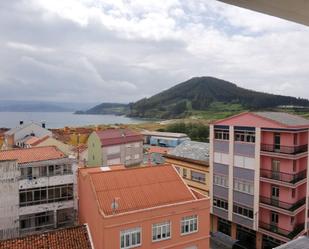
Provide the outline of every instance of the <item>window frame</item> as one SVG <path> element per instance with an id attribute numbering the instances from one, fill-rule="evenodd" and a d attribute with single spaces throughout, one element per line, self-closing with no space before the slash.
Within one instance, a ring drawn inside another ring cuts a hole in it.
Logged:
<path id="1" fill-rule="evenodd" d="M 139 247 L 142 245 L 142 228 L 140 227 L 136 227 L 134 228 L 128 229 L 120 231 L 120 249 L 129 249 Z M 138 231 L 140 235 L 139 238 L 139 244 L 132 245 L 132 234 L 134 234 L 134 232 L 138 233 Z M 126 236 L 129 235 L 129 246 L 126 245 Z M 123 237 L 123 241 L 124 243 L 122 247 L 122 235 Z"/>
<path id="2" fill-rule="evenodd" d="M 183 217 L 182 218 L 180 221 L 180 232 L 181 236 L 190 234 L 195 233 L 199 232 L 198 231 L 199 226 L 198 225 L 199 222 L 198 217 L 197 215 L 192 215 Z M 193 229 L 192 231 L 191 229 L 191 221 L 193 221 L 192 226 L 193 224 Z M 188 232 L 185 231 L 185 227 L 188 226 Z M 194 229 L 195 228 L 194 224 L 197 224 L 196 225 L 196 229 Z M 184 230 L 183 228 L 184 226 Z M 194 222 L 195 220 L 195 223 Z"/>
<path id="3" fill-rule="evenodd" d="M 191 170 L 191 178 L 190 178 L 191 180 L 199 183 L 206 184 L 206 175 L 207 174 L 203 173 L 197 171 Z M 198 177 L 196 178 L 192 176 L 196 173 L 197 174 L 203 175 L 205 177 Z"/>
<path id="4" fill-rule="evenodd" d="M 213 183 L 214 185 L 226 188 L 230 187 L 229 186 L 228 177 L 226 175 L 214 174 L 213 176 L 214 180 L 213 178 Z M 218 181 L 214 179 L 220 179 L 220 183 L 216 182 Z M 221 184 L 224 183 L 226 184 Z"/>
<path id="5" fill-rule="evenodd" d="M 167 221 L 163 222 L 154 224 L 152 224 L 152 242 L 157 242 L 166 240 L 171 239 L 172 235 L 172 225 L 171 221 Z M 154 239 L 154 229 L 157 229 L 159 226 L 161 230 L 161 238 L 159 239 Z M 169 236 L 167 236 L 163 238 L 162 233 L 163 235 L 163 227 L 169 227 Z"/>

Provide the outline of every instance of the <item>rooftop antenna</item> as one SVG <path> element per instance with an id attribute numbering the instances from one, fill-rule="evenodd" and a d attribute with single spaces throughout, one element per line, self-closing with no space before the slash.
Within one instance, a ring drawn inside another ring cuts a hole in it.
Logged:
<path id="1" fill-rule="evenodd" d="M 114 215 L 119 207 L 119 205 L 117 201 L 118 200 L 120 199 L 117 197 L 115 198 L 114 198 L 112 202 L 111 207 L 113 214 Z"/>

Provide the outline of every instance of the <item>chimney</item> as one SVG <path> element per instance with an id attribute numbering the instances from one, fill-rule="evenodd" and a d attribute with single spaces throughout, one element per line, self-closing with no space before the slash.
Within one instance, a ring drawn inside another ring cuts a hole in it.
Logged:
<path id="1" fill-rule="evenodd" d="M 23 125 L 24 122 L 22 121 L 24 120 L 20 120 L 19 123 L 21 125 Z"/>

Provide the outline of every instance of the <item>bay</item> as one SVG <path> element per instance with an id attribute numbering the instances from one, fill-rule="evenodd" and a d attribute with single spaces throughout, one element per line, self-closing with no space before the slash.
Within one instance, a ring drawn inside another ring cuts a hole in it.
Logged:
<path id="1" fill-rule="evenodd" d="M 146 122 L 144 120 L 136 119 L 123 116 L 109 115 L 85 115 L 87 114 L 80 115 L 74 114 L 70 112 L 0 112 L 0 128 L 13 128 L 19 125 L 19 121 L 24 121 L 24 123 L 34 122 L 39 123 L 44 121 L 46 124 L 46 128 L 62 128 L 66 126 L 75 127 L 91 125 L 110 124 L 130 124 Z"/>

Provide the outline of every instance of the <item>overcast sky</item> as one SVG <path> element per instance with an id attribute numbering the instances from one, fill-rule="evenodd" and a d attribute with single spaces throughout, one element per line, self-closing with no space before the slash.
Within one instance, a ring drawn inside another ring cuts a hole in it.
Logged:
<path id="1" fill-rule="evenodd" d="M 64 101 L 73 102 L 127 102 L 150 96 L 194 76 L 212 76 L 224 79 L 250 89 L 280 94 L 309 98 L 309 28 L 276 18 L 231 6 L 211 0 L 51 0 L 0 0 L 0 99 Z"/>

